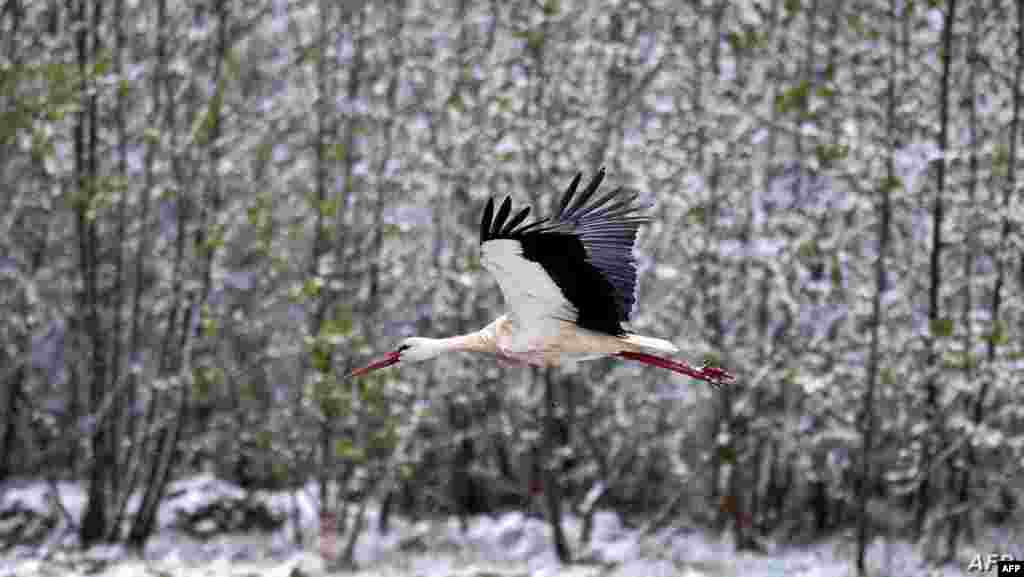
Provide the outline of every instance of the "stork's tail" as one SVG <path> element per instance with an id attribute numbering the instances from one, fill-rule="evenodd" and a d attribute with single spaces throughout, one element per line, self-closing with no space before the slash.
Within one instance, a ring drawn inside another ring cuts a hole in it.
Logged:
<path id="1" fill-rule="evenodd" d="M 669 341 L 661 339 L 629 333 L 622 340 L 633 347 L 636 352 L 650 351 L 651 352 L 657 352 L 665 354 L 674 354 L 679 352 L 679 348 Z"/>

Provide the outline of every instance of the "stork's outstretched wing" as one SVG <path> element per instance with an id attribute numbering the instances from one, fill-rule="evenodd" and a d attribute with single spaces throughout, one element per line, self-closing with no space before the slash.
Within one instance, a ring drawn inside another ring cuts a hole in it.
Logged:
<path id="1" fill-rule="evenodd" d="M 592 200 L 606 173 L 602 167 L 583 191 L 576 195 L 583 174 L 577 174 L 565 192 L 557 216 L 523 224 L 530 212 L 530 206 L 523 209 L 510 219 L 511 199 L 507 196 L 496 213 L 493 198 L 488 201 L 483 214 L 481 226 L 482 265 L 495 276 L 512 314 L 524 322 L 542 323 L 553 318 L 572 321 L 584 329 L 620 336 L 626 334 L 620 323 L 628 320 L 636 300 L 636 265 L 633 250 L 639 226 L 650 219 L 637 213 L 645 207 L 636 203 L 638 194 L 616 189 Z"/>

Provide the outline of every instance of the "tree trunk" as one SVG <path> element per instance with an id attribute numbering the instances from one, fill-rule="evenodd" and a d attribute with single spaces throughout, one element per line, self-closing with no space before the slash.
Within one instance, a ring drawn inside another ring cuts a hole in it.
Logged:
<path id="1" fill-rule="evenodd" d="M 940 101 L 940 128 L 937 145 L 943 156 L 938 160 L 936 189 L 933 208 L 932 241 L 930 261 L 929 310 L 928 316 L 931 332 L 928 341 L 928 365 L 931 369 L 925 385 L 927 427 L 922 437 L 922 460 L 920 470 L 921 477 L 917 495 L 917 509 L 915 519 L 915 528 L 918 539 L 923 537 L 927 515 L 934 499 L 931 475 L 934 445 L 941 446 L 941 425 L 938 421 L 939 384 L 934 373 L 938 364 L 937 328 L 940 322 L 942 274 L 941 261 L 943 249 L 942 230 L 944 223 L 944 200 L 947 166 L 946 158 L 949 124 L 949 110 L 952 52 L 952 42 L 956 0 L 948 0 L 944 22 L 942 59 L 943 67 L 939 97 Z"/>
<path id="2" fill-rule="evenodd" d="M 553 463 L 558 424 L 557 423 L 554 369 L 547 369 L 544 374 L 544 426 L 543 449 L 540 456 L 540 470 L 542 481 L 542 488 L 548 521 L 552 529 L 556 555 L 561 563 L 571 563 L 572 557 L 562 526 L 562 505 L 559 481 Z"/>
<path id="3" fill-rule="evenodd" d="M 889 147 L 885 179 L 880 185 L 881 198 L 878 204 L 879 221 L 878 228 L 878 256 L 875 262 L 875 289 L 872 301 L 870 349 L 868 360 L 866 389 L 859 417 L 859 425 L 862 441 L 859 472 L 858 495 L 859 512 L 856 568 L 859 575 L 867 576 L 866 553 L 869 540 L 867 506 L 871 491 L 871 455 L 874 447 L 876 430 L 875 413 L 875 400 L 879 369 L 881 361 L 881 327 L 885 321 L 882 306 L 882 296 L 885 288 L 891 214 L 891 192 L 896 182 L 895 153 L 896 76 L 895 50 L 891 50 L 888 59 L 889 70 L 886 100 L 886 124 L 887 140 Z M 889 42 L 894 48 L 897 5 L 897 0 L 890 0 Z"/>
<path id="4" fill-rule="evenodd" d="M 81 77 L 79 87 L 83 108 L 77 115 L 74 132 L 76 186 L 78 198 L 78 227 L 80 266 L 83 279 L 83 303 L 79 313 L 87 316 L 82 328 L 88 333 L 92 356 L 90 367 L 91 378 L 87 411 L 94 414 L 99 410 L 107 384 L 105 333 L 100 320 L 100 300 L 97 272 L 99 265 L 99 251 L 96 227 L 97 216 L 88 214 L 99 185 L 96 160 L 98 141 L 96 93 L 91 89 L 89 68 L 99 51 L 99 31 L 102 3 L 94 3 L 90 25 L 86 24 L 87 10 L 85 0 L 78 0 L 77 4 L 72 2 L 74 12 L 77 62 Z M 109 493 L 109 480 L 113 474 L 107 437 L 107 426 L 101 422 L 93 422 L 89 436 L 92 458 L 88 465 L 89 477 L 86 508 L 79 533 L 83 545 L 87 547 L 103 539 L 107 532 L 107 509 L 106 497 Z"/>
<path id="5" fill-rule="evenodd" d="M 981 9 L 978 5 L 971 5 L 969 9 L 971 25 L 969 37 L 969 76 L 967 85 L 968 95 L 968 125 L 971 147 L 968 182 L 968 205 L 964 213 L 965 242 L 963 283 L 965 288 L 961 319 L 964 329 L 963 347 L 966 357 L 963 368 L 967 382 L 975 382 L 973 347 L 974 335 L 972 317 L 974 307 L 972 274 L 974 269 L 977 232 L 974 223 L 979 167 L 980 148 L 978 136 L 977 83 L 977 64 L 980 60 L 978 45 Z M 957 545 L 967 513 L 971 472 L 976 463 L 975 449 L 972 440 L 964 442 L 962 462 L 956 458 L 950 460 L 950 475 L 957 483 L 957 499 L 961 511 L 952 516 L 946 551 L 946 561 L 952 561 L 953 552 L 957 550 Z M 965 403 L 965 414 L 970 410 Z"/>

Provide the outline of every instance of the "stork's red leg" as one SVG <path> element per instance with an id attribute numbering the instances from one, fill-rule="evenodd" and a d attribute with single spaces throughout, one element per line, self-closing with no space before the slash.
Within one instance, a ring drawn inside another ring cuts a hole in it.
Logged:
<path id="1" fill-rule="evenodd" d="M 699 368 L 695 368 L 684 362 L 676 361 L 641 352 L 624 351 L 617 354 L 619 357 L 671 370 L 691 377 L 698 380 L 706 381 L 716 388 L 734 381 L 735 377 L 723 369 L 717 367 L 703 366 Z"/>

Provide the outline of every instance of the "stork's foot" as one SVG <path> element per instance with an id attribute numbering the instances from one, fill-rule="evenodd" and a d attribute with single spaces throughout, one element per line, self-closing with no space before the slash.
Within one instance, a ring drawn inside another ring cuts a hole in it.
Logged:
<path id="1" fill-rule="evenodd" d="M 732 384 L 735 380 L 735 376 L 722 368 L 703 365 L 698 370 L 700 377 L 701 378 L 711 384 L 714 388 L 718 389 L 725 385 Z"/>

